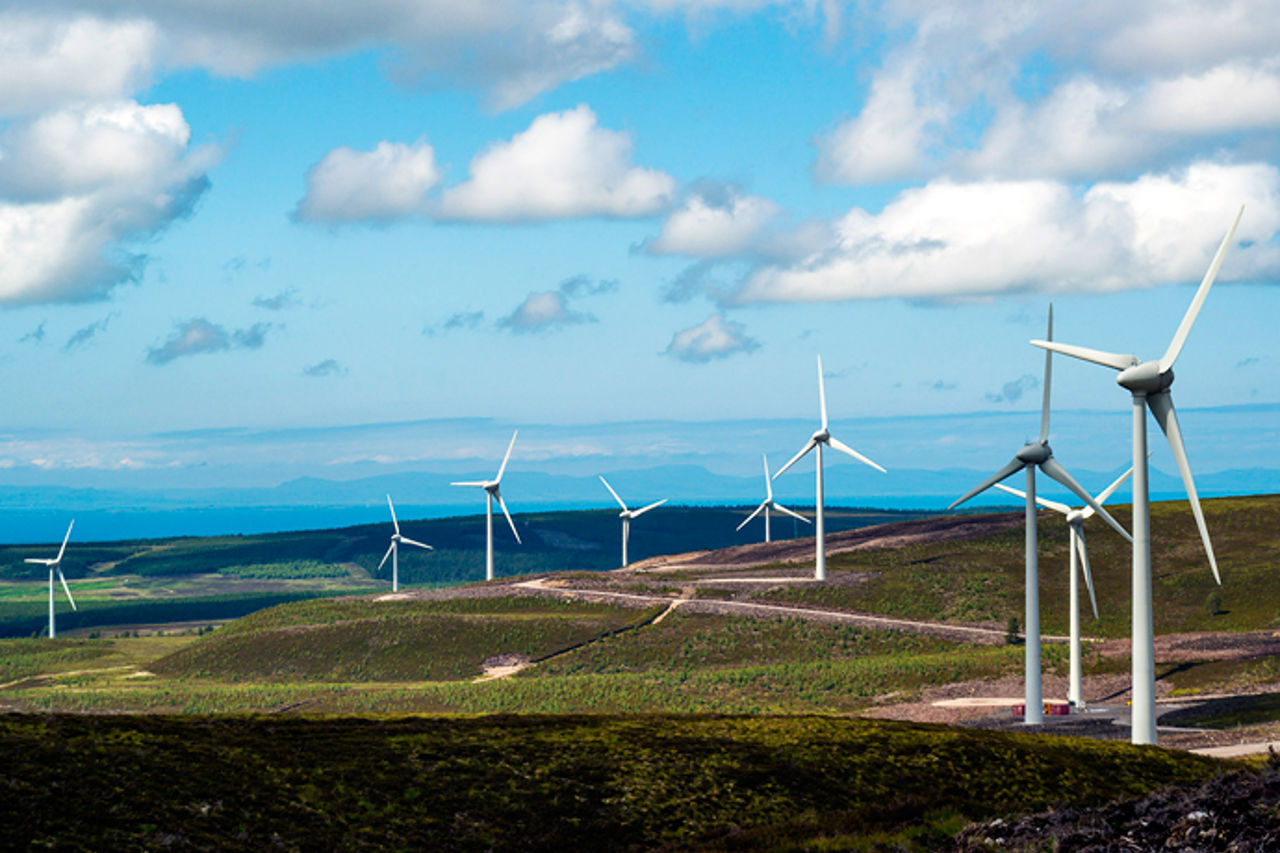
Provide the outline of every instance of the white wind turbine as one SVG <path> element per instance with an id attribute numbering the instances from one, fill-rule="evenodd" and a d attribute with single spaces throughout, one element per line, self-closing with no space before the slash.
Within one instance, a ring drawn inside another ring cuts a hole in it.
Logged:
<path id="1" fill-rule="evenodd" d="M 1088 558 L 1083 523 L 1095 513 L 1091 506 L 1076 508 L 1037 496 L 1036 501 L 1039 505 L 1063 515 L 1068 525 L 1069 535 L 1069 624 L 1070 652 L 1068 702 L 1075 707 L 1083 707 L 1079 586 L 1080 567 L 1082 568 L 1095 621 L 1098 617 L 1098 611 Z M 1110 497 L 1134 472 L 1132 466 L 1095 498 L 1098 504 L 1104 504 Z M 998 483 L 995 487 L 1025 500 L 1026 492 Z"/>
<path id="2" fill-rule="evenodd" d="M 598 475 L 600 479 L 622 508 L 619 516 L 622 521 L 621 548 L 621 564 L 624 568 L 628 563 L 628 545 L 631 520 L 667 502 L 668 499 L 663 499 L 636 510 L 629 510 L 617 493 L 602 475 Z"/>
<path id="3" fill-rule="evenodd" d="M 770 522 L 770 511 L 775 510 L 806 523 L 811 523 L 807 518 L 783 506 L 775 501 L 773 496 L 772 483 L 767 460 L 767 455 L 762 454 L 764 461 L 764 470 L 766 489 L 766 499 L 735 529 L 739 531 L 763 511 L 765 534 L 764 542 L 769 543 L 771 539 Z"/>
<path id="4" fill-rule="evenodd" d="M 392 561 L 392 576 L 393 592 L 398 591 L 398 547 L 400 543 L 417 547 L 427 550 L 435 550 L 430 546 L 401 535 L 400 528 L 391 499 L 388 493 L 387 498 L 394 528 L 394 532 L 391 537 L 389 548 L 379 564 L 376 571 L 381 571 L 389 556 Z"/>
<path id="5" fill-rule="evenodd" d="M 512 438 L 495 479 L 490 481 L 470 481 L 454 482 L 450 485 L 483 488 L 486 493 L 486 580 L 492 580 L 494 575 L 493 505 L 495 498 L 509 524 L 517 543 L 522 544 L 521 540 L 500 492 L 500 483 L 518 434 L 516 429 Z"/>
<path id="6" fill-rule="evenodd" d="M 772 476 L 774 480 L 810 451 L 816 449 L 815 548 L 815 580 L 825 580 L 826 576 L 824 507 L 824 482 L 823 447 L 828 445 L 884 473 L 885 469 L 832 436 L 828 428 L 828 419 L 821 359 L 819 355 L 817 361 L 821 423 L 820 429 L 814 433 L 804 447 L 789 461 Z"/>
<path id="7" fill-rule="evenodd" d="M 61 546 L 56 557 L 52 559 L 40 558 L 26 558 L 25 563 L 42 564 L 49 568 L 49 615 L 48 636 L 53 639 L 56 635 L 55 624 L 55 573 L 60 581 L 73 610 L 77 608 L 60 566 L 74 522 L 73 518 L 69 526 Z"/>
<path id="8" fill-rule="evenodd" d="M 1136 355 L 1111 353 L 1077 346 L 1033 340 L 1034 345 L 1118 370 L 1117 383 L 1132 394 L 1132 449 L 1134 470 L 1132 592 L 1133 597 L 1131 741 L 1136 744 L 1153 744 L 1157 742 L 1155 695 L 1153 607 L 1152 603 L 1147 429 L 1146 412 L 1148 406 L 1165 434 L 1175 457 L 1215 580 L 1221 585 L 1217 564 L 1197 494 L 1170 391 L 1174 377 L 1173 366 L 1184 345 L 1235 234 L 1244 210 L 1243 205 L 1218 249 L 1192 301 L 1164 354 L 1157 360 L 1141 361 Z"/>
<path id="9" fill-rule="evenodd" d="M 1043 723 L 1043 703 L 1041 673 L 1041 654 L 1036 493 L 1036 467 L 1069 489 L 1100 515 L 1127 540 L 1131 541 L 1128 533 L 1078 483 L 1056 460 L 1048 443 L 1050 418 L 1051 366 L 1052 353 L 1046 353 L 1040 435 L 1037 440 L 1026 443 L 1009 463 L 950 505 L 947 509 L 952 509 L 1021 470 L 1026 469 L 1025 602 L 1025 690 L 1024 723 L 1031 725 Z M 1052 306 L 1049 308 L 1048 337 L 1052 339 Z"/>

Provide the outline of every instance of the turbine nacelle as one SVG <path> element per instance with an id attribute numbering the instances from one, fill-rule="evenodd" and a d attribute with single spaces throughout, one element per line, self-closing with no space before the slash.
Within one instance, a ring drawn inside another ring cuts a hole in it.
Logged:
<path id="1" fill-rule="evenodd" d="M 1016 453 L 1016 458 L 1020 461 L 1027 465 L 1039 465 L 1045 462 L 1053 456 L 1052 452 L 1047 443 L 1043 441 L 1035 441 L 1027 444 Z"/>
<path id="2" fill-rule="evenodd" d="M 828 443 L 831 437 L 829 430 L 824 428 L 813 434 L 811 441 L 817 443 Z"/>
<path id="3" fill-rule="evenodd" d="M 1159 362 L 1153 360 L 1140 363 L 1122 370 L 1117 377 L 1117 384 L 1134 393 L 1154 394 L 1168 389 L 1174 381 L 1174 373 L 1172 368 L 1162 370 Z"/>

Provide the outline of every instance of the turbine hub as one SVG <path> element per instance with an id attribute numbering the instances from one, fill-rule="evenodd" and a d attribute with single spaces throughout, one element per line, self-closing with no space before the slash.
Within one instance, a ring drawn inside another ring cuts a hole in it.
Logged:
<path id="1" fill-rule="evenodd" d="M 824 443 L 830 439 L 830 432 L 825 428 L 814 433 L 812 437 L 812 441 Z"/>
<path id="2" fill-rule="evenodd" d="M 1066 516 L 1066 521 L 1070 524 L 1076 524 L 1081 522 L 1085 519 L 1082 510 L 1076 509 L 1072 509 Z"/>
<path id="3" fill-rule="evenodd" d="M 1135 393 L 1155 394 L 1165 390 L 1171 386 L 1174 376 L 1172 369 L 1161 372 L 1158 361 L 1147 361 L 1123 370 L 1117 377 L 1117 384 Z"/>
<path id="4" fill-rule="evenodd" d="M 1035 442 L 1026 445 L 1017 452 L 1016 457 L 1019 461 L 1029 465 L 1039 465 L 1046 461 L 1052 456 L 1052 452 L 1047 443 Z"/>

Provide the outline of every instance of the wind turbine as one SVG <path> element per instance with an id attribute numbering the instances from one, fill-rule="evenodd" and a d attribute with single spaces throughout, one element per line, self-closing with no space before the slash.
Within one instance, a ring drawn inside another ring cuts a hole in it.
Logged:
<path id="1" fill-rule="evenodd" d="M 430 546 L 401 535 L 399 526 L 391 499 L 388 493 L 387 498 L 394 527 L 394 532 L 391 537 L 389 548 L 379 564 L 376 571 L 381 571 L 389 556 L 392 561 L 392 576 L 393 592 L 398 591 L 398 545 L 402 543 L 428 550 L 435 550 Z"/>
<path id="2" fill-rule="evenodd" d="M 824 484 L 823 447 L 828 445 L 884 473 L 885 469 L 832 436 L 828 428 L 828 419 L 821 359 L 819 355 L 817 361 L 821 422 L 820 428 L 797 454 L 772 476 L 774 480 L 810 451 L 816 449 L 815 550 L 815 580 L 826 580 L 824 505 Z"/>
<path id="3" fill-rule="evenodd" d="M 631 520 L 667 502 L 665 498 L 637 510 L 629 510 L 617 493 L 601 474 L 599 478 L 622 508 L 619 516 L 622 521 L 621 550 L 621 564 L 624 568 L 628 563 L 628 557 L 627 553 Z"/>
<path id="4" fill-rule="evenodd" d="M 1100 515 L 1127 540 L 1131 540 L 1128 533 L 1076 481 L 1056 460 L 1048 443 L 1050 418 L 1051 366 L 1052 353 L 1046 353 L 1040 433 L 1038 439 L 1025 444 L 1010 462 L 950 505 L 947 509 L 952 509 L 1021 470 L 1026 469 L 1025 604 L 1025 690 L 1024 723 L 1028 725 L 1041 724 L 1043 720 L 1038 562 L 1036 494 L 1036 467 L 1069 489 Z M 1052 306 L 1049 307 L 1048 338 L 1052 339 Z"/>
<path id="5" fill-rule="evenodd" d="M 476 487 L 484 489 L 487 495 L 486 506 L 486 580 L 492 580 L 494 576 L 493 521 L 493 505 L 495 498 L 509 524 L 517 543 L 522 544 L 521 540 L 500 492 L 500 483 L 518 434 L 516 429 L 512 438 L 495 479 L 490 481 L 472 481 L 452 482 L 452 486 Z"/>
<path id="6" fill-rule="evenodd" d="M 762 454 L 764 461 L 764 470 L 766 489 L 766 499 L 735 529 L 739 531 L 763 511 L 764 515 L 765 539 L 766 544 L 771 541 L 770 523 L 770 509 L 775 510 L 806 523 L 811 523 L 807 518 L 781 505 L 774 500 L 772 485 L 766 454 Z"/>
<path id="7" fill-rule="evenodd" d="M 1068 525 L 1069 535 L 1069 605 L 1070 673 L 1068 692 L 1068 702 L 1074 707 L 1083 707 L 1081 655 L 1081 643 L 1079 591 L 1079 568 L 1082 567 L 1095 621 L 1098 617 L 1098 611 L 1088 558 L 1083 523 L 1095 513 L 1091 506 L 1076 508 L 1037 496 L 1036 501 L 1039 505 L 1063 515 Z M 1102 505 L 1133 473 L 1132 466 L 1095 498 Z M 1025 499 L 1027 493 L 998 483 L 996 488 Z"/>
<path id="8" fill-rule="evenodd" d="M 1220 575 L 1191 472 L 1170 391 L 1174 376 L 1172 369 L 1222 264 L 1244 211 L 1243 205 L 1218 249 L 1192 301 L 1164 354 L 1157 360 L 1142 361 L 1136 355 L 1111 353 L 1077 346 L 1034 340 L 1031 344 L 1118 370 L 1117 383 L 1132 394 L 1132 450 L 1134 467 L 1132 592 L 1133 596 L 1131 741 L 1136 744 L 1157 743 L 1155 704 L 1154 639 L 1151 570 L 1149 493 L 1146 410 L 1148 406 L 1165 434 L 1175 457 L 1215 580 L 1221 585 Z"/>
<path id="9" fill-rule="evenodd" d="M 58 553 L 54 559 L 36 558 L 26 558 L 25 563 L 42 564 L 49 568 L 49 619 L 48 634 L 51 639 L 56 636 L 55 625 L 55 590 L 54 581 L 55 571 L 74 612 L 77 608 L 60 566 L 74 522 L 74 518 L 69 525 L 68 529 Z"/>

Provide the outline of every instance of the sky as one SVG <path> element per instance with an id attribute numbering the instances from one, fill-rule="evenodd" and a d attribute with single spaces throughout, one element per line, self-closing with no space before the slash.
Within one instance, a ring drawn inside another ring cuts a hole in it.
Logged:
<path id="1" fill-rule="evenodd" d="M 1280 251 L 1280 7 L 1273 2 L 840 2 L 836 0 L 281 0 L 267 4 L 245 0 L 21 0 L 0 6 L 0 367 L 6 399 L 0 463 L 14 482 L 219 485 L 496 462 L 515 426 L 527 429 L 516 456 L 554 472 L 588 456 L 606 468 L 727 443 L 743 476 L 759 469 L 752 424 L 797 424 L 795 440 L 768 439 L 780 463 L 817 419 L 815 356 L 822 355 L 834 424 L 865 438 L 886 467 L 994 469 L 1035 430 L 1044 355 L 1027 342 L 1043 335 L 1051 301 L 1057 339 L 1152 358 L 1162 353 L 1238 208 L 1246 211 L 1219 278 L 1177 366 L 1179 408 L 1212 412 L 1186 441 L 1198 470 L 1275 465 Z M 1123 436 L 1130 402 L 1105 370 L 1057 358 L 1052 391 L 1056 410 L 1104 414 Z M 1125 445 L 1078 429 L 1077 452 L 1102 472 Z"/>

